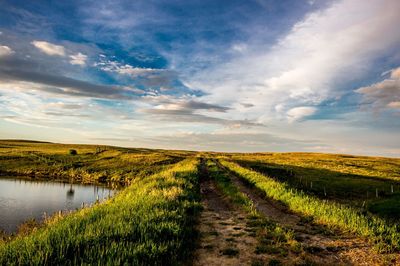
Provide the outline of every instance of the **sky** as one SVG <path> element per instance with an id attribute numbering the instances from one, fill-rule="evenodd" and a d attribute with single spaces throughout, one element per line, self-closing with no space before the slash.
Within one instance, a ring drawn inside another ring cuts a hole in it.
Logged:
<path id="1" fill-rule="evenodd" d="M 106 144 L 130 147 L 247 152 L 276 151 L 299 151 L 340 153 L 400 157 L 400 1 L 396 0 L 228 0 L 163 0 L 44 1 L 0 0 L 0 139 L 29 139 L 68 143 Z"/>

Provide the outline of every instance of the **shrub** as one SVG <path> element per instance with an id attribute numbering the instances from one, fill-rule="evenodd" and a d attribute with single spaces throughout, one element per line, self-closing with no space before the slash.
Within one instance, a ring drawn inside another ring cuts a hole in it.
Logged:
<path id="1" fill-rule="evenodd" d="M 77 151 L 74 149 L 70 149 L 69 152 L 70 155 L 77 155 Z"/>

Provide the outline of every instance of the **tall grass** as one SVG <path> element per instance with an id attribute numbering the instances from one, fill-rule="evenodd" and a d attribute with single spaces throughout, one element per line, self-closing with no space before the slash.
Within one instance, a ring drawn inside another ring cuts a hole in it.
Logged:
<path id="1" fill-rule="evenodd" d="M 67 216 L 25 237 L 20 237 L 0 247 L 0 265 L 16 264 L 21 265 L 96 264 L 119 265 L 123 264 L 136 265 L 176 265 L 185 260 L 190 253 L 194 235 L 194 219 L 199 206 L 198 199 L 197 169 L 198 159 L 187 159 L 159 173 L 139 179 L 134 180 L 132 184 L 113 198 L 91 208 L 83 209 Z"/>
<path id="2" fill-rule="evenodd" d="M 374 216 L 365 214 L 360 210 L 337 203 L 325 200 L 322 200 L 291 188 L 284 183 L 279 182 L 269 177 L 243 167 L 235 163 L 224 160 L 221 160 L 221 164 L 262 191 L 266 193 L 267 196 L 284 203 L 293 211 L 314 217 L 316 221 L 327 225 L 336 227 L 353 232 L 366 237 L 373 241 L 379 251 L 391 251 L 400 249 L 400 228 L 396 225 L 390 224 L 384 220 Z"/>

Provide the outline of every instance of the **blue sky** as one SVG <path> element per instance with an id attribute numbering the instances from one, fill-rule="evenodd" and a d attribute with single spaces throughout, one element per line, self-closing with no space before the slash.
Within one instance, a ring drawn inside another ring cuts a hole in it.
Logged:
<path id="1" fill-rule="evenodd" d="M 19 138 L 71 143 L 96 143 L 136 147 L 229 151 L 311 151 L 391 156 L 400 157 L 400 32 L 397 27 L 400 23 L 400 2 L 395 0 L 369 1 L 356 0 L 334 1 L 302 0 L 208 1 L 3 1 L 0 6 L 0 138 Z"/>

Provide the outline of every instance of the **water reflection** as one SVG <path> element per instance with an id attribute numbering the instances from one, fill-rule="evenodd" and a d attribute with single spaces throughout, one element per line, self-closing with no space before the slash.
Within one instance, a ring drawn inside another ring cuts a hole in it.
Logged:
<path id="1" fill-rule="evenodd" d="M 73 210 L 81 207 L 83 202 L 86 205 L 113 195 L 116 191 L 105 187 L 93 185 L 69 184 L 54 182 L 25 180 L 14 178 L 6 178 L 2 177 L 0 180 L 0 228 L 10 233 L 15 231 L 18 225 L 30 218 L 34 218 L 38 220 L 42 219 L 44 213 L 51 214 L 60 210 Z"/>
<path id="2" fill-rule="evenodd" d="M 74 190 L 72 184 L 71 185 L 69 190 L 68 188 L 67 195 L 67 199 L 73 199 L 75 191 Z"/>

